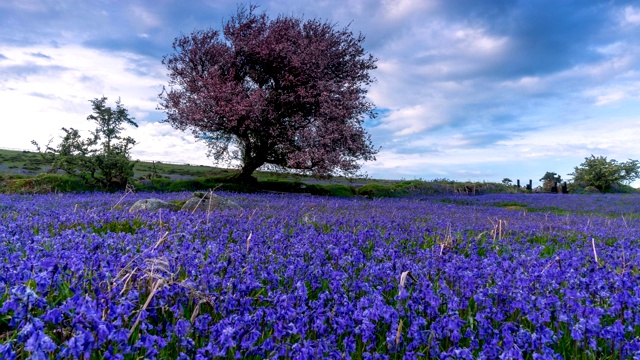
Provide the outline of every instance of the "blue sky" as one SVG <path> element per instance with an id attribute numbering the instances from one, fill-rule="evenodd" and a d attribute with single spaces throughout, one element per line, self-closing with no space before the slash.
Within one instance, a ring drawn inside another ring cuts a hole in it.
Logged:
<path id="1" fill-rule="evenodd" d="M 589 155 L 603 155 L 621 161 L 640 159 L 640 3 L 634 1 L 382 0 L 288 0 L 252 2 L 272 16 L 282 14 L 329 20 L 366 36 L 365 49 L 378 58 L 377 81 L 370 89 L 368 97 L 376 104 L 381 117 L 365 123 L 375 145 L 381 148 L 376 161 L 364 163 L 363 168 L 371 177 L 388 179 L 445 178 L 464 181 L 534 180 L 535 185 L 547 170 L 559 173 L 564 178 Z M 197 29 L 217 28 L 236 11 L 236 1 L 173 1 L 3 0 L 0 4 L 0 140 L 0 147 L 30 149 L 33 138 L 41 143 L 60 137 L 62 126 L 89 130 L 92 126 L 85 118 L 92 111 L 88 100 L 105 95 L 112 101 L 120 97 L 140 126 L 126 131 L 140 143 L 134 149 L 134 158 L 210 164 L 205 145 L 161 122 L 164 113 L 157 110 L 158 94 L 167 80 L 161 57 L 170 53 L 173 38 Z"/>

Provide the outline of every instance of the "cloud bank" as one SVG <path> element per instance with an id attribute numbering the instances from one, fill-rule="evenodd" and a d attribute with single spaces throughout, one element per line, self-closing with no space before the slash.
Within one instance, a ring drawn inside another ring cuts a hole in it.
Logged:
<path id="1" fill-rule="evenodd" d="M 378 118 L 365 121 L 375 145 L 382 147 L 376 162 L 365 163 L 363 169 L 374 178 L 408 178 L 500 181 L 503 177 L 537 181 L 547 170 L 565 175 L 592 153 L 623 161 L 639 157 L 640 145 L 635 139 L 640 125 L 640 7 L 634 2 L 588 1 L 424 1 L 399 0 L 309 1 L 257 1 L 269 15 L 283 14 L 325 19 L 366 35 L 365 47 L 378 59 L 377 80 L 368 95 L 378 108 Z M 161 122 L 164 114 L 156 109 L 159 94 L 166 79 L 161 57 L 171 52 L 172 41 L 177 35 L 208 27 L 217 28 L 236 11 L 236 2 L 131 1 L 127 3 L 70 1 L 13 1 L 0 3 L 0 70 L 0 116 L 4 130 L 0 137 L 1 147 L 28 148 L 31 139 L 42 141 L 59 136 L 62 125 L 88 129 L 89 100 L 104 95 L 113 100 L 119 96 L 141 126 L 130 133 L 139 143 L 133 154 L 141 158 L 210 164 L 205 145 Z"/>

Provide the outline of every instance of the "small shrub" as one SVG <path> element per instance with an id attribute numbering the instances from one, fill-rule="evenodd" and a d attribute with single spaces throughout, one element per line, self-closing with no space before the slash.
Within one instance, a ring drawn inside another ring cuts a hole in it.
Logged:
<path id="1" fill-rule="evenodd" d="M 8 193 L 39 193 L 62 192 L 81 192 L 91 190 L 85 183 L 78 179 L 67 175 L 49 174 L 42 174 L 36 177 L 11 177 L 3 181 L 0 185 L 0 191 Z"/>
<path id="2" fill-rule="evenodd" d="M 389 186 L 382 185 L 374 183 L 370 183 L 363 186 L 357 189 L 356 190 L 356 195 L 364 196 L 369 197 L 392 197 L 396 196 L 395 191 Z"/>
<path id="3" fill-rule="evenodd" d="M 331 196 L 344 197 L 350 197 L 354 195 L 354 190 L 350 187 L 345 185 L 339 184 L 333 184 L 331 185 L 325 185 L 324 188 L 328 190 L 329 190 Z"/>

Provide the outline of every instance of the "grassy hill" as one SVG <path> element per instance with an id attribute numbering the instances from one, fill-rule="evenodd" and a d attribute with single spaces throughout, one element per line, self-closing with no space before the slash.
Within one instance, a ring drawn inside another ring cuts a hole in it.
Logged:
<path id="1" fill-rule="evenodd" d="M 156 162 L 137 161 L 134 168 L 135 176 L 134 186 L 137 190 L 172 191 L 220 189 L 234 191 L 262 191 L 307 193 L 319 195 L 347 196 L 360 195 L 370 197 L 395 197 L 411 195 L 427 195 L 453 193 L 468 194 L 495 192 L 518 192 L 518 189 L 500 184 L 480 182 L 456 182 L 444 179 L 430 181 L 414 180 L 386 180 L 363 178 L 350 179 L 341 177 L 321 180 L 308 176 L 289 173 L 267 172 L 257 171 L 254 175 L 258 180 L 257 187 L 248 188 L 225 182 L 225 178 L 234 173 L 236 170 L 209 166 Z M 11 193 L 32 193 L 58 191 L 64 192 L 93 190 L 85 186 L 80 180 L 61 174 L 46 174 L 50 167 L 37 152 L 26 151 L 0 150 L 0 192 Z"/>
<path id="2" fill-rule="evenodd" d="M 201 165 L 180 164 L 176 163 L 138 161 L 135 165 L 134 170 L 136 179 L 142 179 L 154 176 L 159 176 L 174 180 L 181 180 L 208 177 L 221 177 L 228 176 L 234 173 L 234 169 L 223 168 Z M 35 176 L 46 173 L 50 168 L 50 164 L 45 163 L 41 157 L 37 152 L 26 151 L 4 150 L 0 149 L 0 175 L 16 175 Z M 254 174 L 258 180 L 277 180 L 300 181 L 312 183 L 318 183 L 318 180 L 308 176 L 282 173 L 258 171 Z M 348 179 L 339 177 L 328 181 L 319 181 L 322 183 L 345 183 L 352 184 L 356 182 L 363 185 L 372 181 L 368 179 Z M 391 181 L 380 180 L 383 182 L 393 182 Z"/>

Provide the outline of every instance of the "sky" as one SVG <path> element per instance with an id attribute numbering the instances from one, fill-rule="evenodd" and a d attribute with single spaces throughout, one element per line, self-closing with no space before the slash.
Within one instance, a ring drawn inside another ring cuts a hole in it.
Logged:
<path id="1" fill-rule="evenodd" d="M 570 172 L 592 154 L 622 161 L 640 157 L 640 1 L 446 0 L 276 0 L 252 2 L 273 18 L 280 14 L 328 21 L 365 36 L 364 49 L 378 59 L 367 98 L 375 104 L 379 117 L 365 121 L 365 127 L 378 151 L 375 161 L 362 163 L 362 171 L 374 179 L 443 179 L 498 182 L 504 178 L 537 184 L 547 170 L 570 180 Z M 207 145 L 161 121 L 166 115 L 158 109 L 158 95 L 167 83 L 167 71 L 160 61 L 172 51 L 172 40 L 181 35 L 208 28 L 219 29 L 236 11 L 237 1 L 128 0 L 1 0 L 0 11 L 0 147 L 33 150 L 31 139 L 45 145 L 51 138 L 58 143 L 64 126 L 86 131 L 95 127 L 85 118 L 92 112 L 89 100 L 106 96 L 112 106 L 119 97 L 140 127 L 124 131 L 138 142 L 132 153 L 134 158 L 211 165 L 216 161 L 207 157 Z"/>

